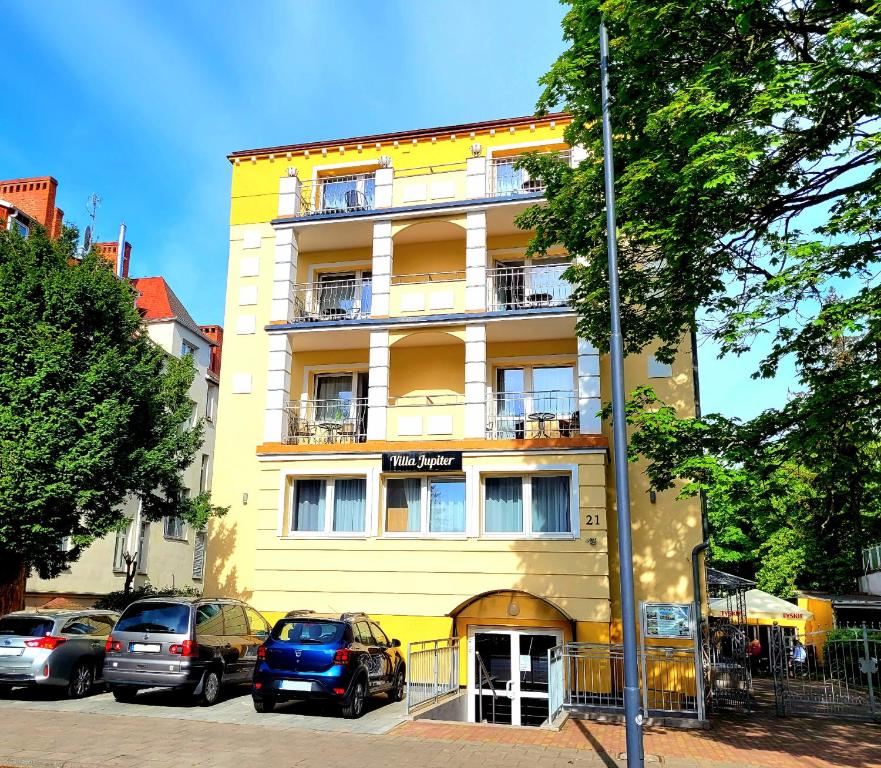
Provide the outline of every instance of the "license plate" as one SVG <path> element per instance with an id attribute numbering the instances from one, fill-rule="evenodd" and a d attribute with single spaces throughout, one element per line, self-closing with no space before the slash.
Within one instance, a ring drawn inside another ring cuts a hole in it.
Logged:
<path id="1" fill-rule="evenodd" d="M 22 655 L 23 649 L 21 648 L 4 647 L 0 647 L 0 656 L 18 656 Z"/>
<path id="2" fill-rule="evenodd" d="M 312 691 L 312 682 L 296 681 L 284 680 L 279 682 L 279 687 L 281 690 L 300 691 Z"/>
<path id="3" fill-rule="evenodd" d="M 162 650 L 160 644 L 142 643 L 132 643 L 130 646 L 130 652 L 153 653 L 158 653 Z"/>

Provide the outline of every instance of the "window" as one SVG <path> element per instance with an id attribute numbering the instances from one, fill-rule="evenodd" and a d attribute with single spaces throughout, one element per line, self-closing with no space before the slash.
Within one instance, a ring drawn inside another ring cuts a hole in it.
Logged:
<path id="1" fill-rule="evenodd" d="M 249 633 L 260 638 L 266 638 L 269 634 L 269 626 L 261 614 L 251 607 L 246 606 L 245 611 L 248 624 Z"/>
<path id="2" fill-rule="evenodd" d="M 93 635 L 106 637 L 111 631 L 113 626 L 113 622 L 109 617 L 105 616 L 89 615 L 91 616 L 81 616 L 75 617 L 68 621 L 61 630 L 61 634 L 70 635 Z"/>
<path id="3" fill-rule="evenodd" d="M 184 340 L 181 347 L 181 357 L 184 357 L 188 355 L 195 357 L 198 350 L 196 346 L 189 342 Z"/>
<path id="4" fill-rule="evenodd" d="M 24 223 L 18 219 L 14 217 L 10 219 L 10 229 L 14 229 L 21 237 L 26 238 L 29 236 L 30 228 Z"/>
<path id="5" fill-rule="evenodd" d="M 214 603 L 200 604 L 197 610 L 195 629 L 197 633 L 205 635 L 223 635 L 223 622 L 221 610 L 221 606 Z"/>
<path id="6" fill-rule="evenodd" d="M 182 517 L 175 515 L 164 516 L 164 536 L 166 539 L 187 541 L 186 524 Z"/>
<path id="7" fill-rule="evenodd" d="M 276 639 L 298 644 L 326 644 L 338 642 L 345 633 L 346 625 L 340 622 L 319 620 L 299 619 L 285 619 L 278 622 L 272 631 L 272 636 Z"/>
<path id="8" fill-rule="evenodd" d="M 205 531 L 196 532 L 194 546 L 193 569 L 192 574 L 193 579 L 198 580 L 203 579 L 204 575 L 205 554 L 207 545 L 207 535 Z"/>
<path id="9" fill-rule="evenodd" d="M 125 557 L 127 549 L 127 544 L 129 533 L 131 529 L 131 522 L 129 521 L 125 528 L 116 531 L 115 538 L 113 568 L 114 572 L 124 572 L 126 569 Z"/>
<path id="10" fill-rule="evenodd" d="M 653 354 L 648 359 L 648 378 L 666 378 L 672 376 L 672 364 L 660 362 Z"/>
<path id="11" fill-rule="evenodd" d="M 201 461 L 199 483 L 199 492 L 204 493 L 208 487 L 209 463 L 210 459 L 208 454 L 201 454 Z"/>
<path id="12" fill-rule="evenodd" d="M 332 272 L 322 273 L 317 276 L 317 285 L 312 289 L 315 291 L 316 309 L 319 315 L 326 319 L 355 318 L 370 315 L 372 299 L 372 273 L 366 269 L 346 272 Z"/>
<path id="13" fill-rule="evenodd" d="M 563 275 L 568 267 L 569 259 L 563 256 L 538 259 L 526 258 L 517 258 L 510 260 L 495 260 L 493 272 L 490 309 L 496 310 L 527 309 L 539 307 L 556 307 L 566 305 L 572 293 L 572 285 L 564 279 Z"/>
<path id="14" fill-rule="evenodd" d="M 444 535 L 465 533 L 465 478 L 460 476 L 449 477 L 427 477 L 387 478 L 386 483 L 386 533 L 393 534 Z"/>
<path id="15" fill-rule="evenodd" d="M 248 634 L 248 627 L 244 612 L 240 605 L 223 605 L 222 610 L 224 625 L 224 635 L 240 636 Z"/>
<path id="16" fill-rule="evenodd" d="M 137 557 L 138 564 L 137 569 L 139 574 L 147 574 L 149 538 L 149 533 L 150 523 L 146 521 L 141 521 L 139 531 Z"/>
<path id="17" fill-rule="evenodd" d="M 391 646 L 391 643 L 382 629 L 376 624 L 370 621 L 370 626 L 373 637 L 377 644 L 381 644 L 387 646 Z"/>
<path id="18" fill-rule="evenodd" d="M 541 474 L 509 477 L 489 476 L 484 479 L 484 511 L 483 532 L 490 535 L 515 534 L 526 536 L 559 535 L 572 533 L 570 494 L 570 475 Z"/>
<path id="19" fill-rule="evenodd" d="M 554 437 L 567 434 L 573 427 L 579 409 L 575 389 L 575 370 L 573 365 L 557 365 L 553 366 L 521 366 L 514 368 L 497 368 L 494 401 L 495 432 L 499 438 L 520 439 L 539 436 Z M 536 418 L 540 413 L 546 416 L 540 421 Z"/>
<path id="20" fill-rule="evenodd" d="M 205 417 L 208 422 L 213 422 L 215 418 L 218 395 L 218 387 L 209 384 L 207 388 L 205 408 Z"/>
<path id="21" fill-rule="evenodd" d="M 294 482 L 292 498 L 291 533 L 348 534 L 354 533 L 363 534 L 366 530 L 366 478 L 327 478 L 299 479 Z"/>
<path id="22" fill-rule="evenodd" d="M 190 612 L 189 606 L 185 604 L 166 602 L 142 602 L 131 605 L 124 611 L 115 628 L 118 632 L 143 632 L 173 634 L 182 634 L 188 632 Z"/>
<path id="23" fill-rule="evenodd" d="M 355 626 L 355 635 L 358 642 L 364 645 L 371 646 L 375 644 L 374 638 L 368 622 L 358 622 Z"/>

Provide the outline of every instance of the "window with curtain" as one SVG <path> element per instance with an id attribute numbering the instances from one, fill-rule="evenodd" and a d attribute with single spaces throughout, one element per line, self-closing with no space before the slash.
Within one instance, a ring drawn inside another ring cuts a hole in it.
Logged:
<path id="1" fill-rule="evenodd" d="M 436 478 L 429 481 L 429 531 L 433 533 L 463 533 L 465 529 L 465 478 Z"/>
<path id="2" fill-rule="evenodd" d="M 520 534 L 525 536 L 551 534 L 571 534 L 570 475 L 533 474 L 529 475 L 502 477 L 492 476 L 484 478 L 483 532 L 487 534 Z"/>
<path id="3" fill-rule="evenodd" d="M 422 482 L 420 478 L 391 478 L 386 481 L 386 523 L 385 530 L 390 533 L 421 532 L 421 492 Z"/>
<path id="4" fill-rule="evenodd" d="M 334 480 L 334 502 L 332 531 L 337 532 L 364 532 L 366 527 L 365 523 L 366 509 L 366 480 L 362 478 L 346 478 Z"/>
<path id="5" fill-rule="evenodd" d="M 316 397 L 315 419 L 318 423 L 325 421 L 344 421 L 350 417 L 351 403 L 353 395 L 353 374 L 316 375 L 315 385 Z"/>
<path id="6" fill-rule="evenodd" d="M 326 481 L 322 479 L 302 479 L 296 481 L 294 487 L 293 512 L 290 530 L 298 532 L 319 532 L 325 530 L 325 511 Z"/>

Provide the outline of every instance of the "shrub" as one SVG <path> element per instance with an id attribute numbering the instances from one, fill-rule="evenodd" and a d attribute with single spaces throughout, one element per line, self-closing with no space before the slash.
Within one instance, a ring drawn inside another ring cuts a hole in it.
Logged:
<path id="1" fill-rule="evenodd" d="M 112 592 L 96 600 L 93 607 L 97 609 L 110 610 L 121 612 L 132 603 L 141 598 L 170 596 L 181 597 L 197 597 L 201 595 L 201 591 L 192 587 L 177 588 L 171 587 L 164 587 L 159 589 L 148 583 L 131 590 L 126 594 L 124 590 Z"/>

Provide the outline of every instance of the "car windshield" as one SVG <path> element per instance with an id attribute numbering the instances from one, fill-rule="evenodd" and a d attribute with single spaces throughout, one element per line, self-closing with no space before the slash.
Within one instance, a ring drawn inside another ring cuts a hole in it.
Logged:
<path id="1" fill-rule="evenodd" d="M 344 626 L 341 622 L 313 620 L 282 619 L 275 626 L 273 632 L 273 638 L 284 641 L 299 644 L 326 644 L 336 642 L 341 638 L 344 630 Z"/>
<path id="2" fill-rule="evenodd" d="M 53 626 L 53 620 L 42 617 L 21 617 L 7 616 L 0 619 L 0 635 L 11 636 L 19 636 L 40 637 L 46 635 L 51 634 Z"/>
<path id="3" fill-rule="evenodd" d="M 176 634 L 186 634 L 189 630 L 189 624 L 190 606 L 178 603 L 151 602 L 131 605 L 124 612 L 113 630 L 119 632 L 142 632 Z"/>

